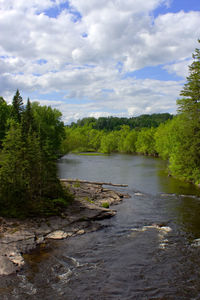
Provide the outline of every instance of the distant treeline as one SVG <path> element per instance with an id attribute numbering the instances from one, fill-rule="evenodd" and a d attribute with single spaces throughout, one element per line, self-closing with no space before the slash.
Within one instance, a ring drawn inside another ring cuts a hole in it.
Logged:
<path id="1" fill-rule="evenodd" d="M 111 131 L 120 130 L 123 125 L 126 125 L 130 127 L 130 129 L 135 129 L 146 128 L 157 127 L 162 123 L 166 122 L 168 120 L 173 118 L 173 115 L 172 115 L 168 113 L 160 113 L 158 114 L 144 114 L 137 117 L 125 118 L 127 117 L 112 117 L 114 116 L 106 117 L 100 117 L 97 119 L 93 117 L 89 117 L 81 119 L 76 122 L 72 122 L 69 126 L 70 128 L 74 128 L 86 126 L 93 126 L 91 127 L 98 130 L 102 130 Z"/>
<path id="2" fill-rule="evenodd" d="M 86 123 L 82 126 L 65 127 L 65 133 L 66 137 L 62 144 L 62 149 L 63 153 L 72 152 L 87 152 L 116 153 L 116 152 L 123 153 L 140 153 L 146 155 L 160 156 L 165 159 L 168 159 L 175 143 L 177 132 L 177 124 L 180 124 L 180 117 L 175 116 L 172 120 L 168 120 L 157 127 L 132 129 L 127 125 L 121 125 L 120 130 L 114 130 L 110 131 L 106 130 L 100 130 L 93 128 L 93 123 Z M 173 144 L 168 140 L 173 138 Z"/>

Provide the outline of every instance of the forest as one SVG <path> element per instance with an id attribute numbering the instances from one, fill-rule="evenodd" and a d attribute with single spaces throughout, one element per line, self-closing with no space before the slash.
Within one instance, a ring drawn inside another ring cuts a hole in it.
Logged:
<path id="1" fill-rule="evenodd" d="M 58 110 L 45 106 L 41 106 L 35 102 L 32 104 L 28 98 L 26 106 L 23 104 L 23 100 L 18 90 L 13 98 L 12 105 L 8 105 L 2 97 L 0 99 L 0 145 L 1 149 L 0 156 L 0 216 L 16 217 L 20 218 L 38 216 L 46 216 L 60 214 L 72 199 L 72 197 L 66 189 L 61 185 L 60 181 L 57 177 L 57 171 L 56 160 L 60 154 L 60 145 L 65 135 L 64 124 L 61 119 L 62 114 Z"/>
<path id="2" fill-rule="evenodd" d="M 31 103 L 29 99 L 25 105 L 18 89 L 10 106 L 1 96 L 0 98 L 0 216 L 16 217 L 39 216 L 59 214 L 73 198 L 62 185 L 57 177 L 56 161 L 59 156 L 71 152 L 97 152 L 109 154 L 114 152 L 125 153 L 136 153 L 157 156 L 169 161 L 168 168 L 169 174 L 182 180 L 188 181 L 200 185 L 200 49 L 195 49 L 192 63 L 189 67 L 189 74 L 177 101 L 178 111 L 177 115 L 173 116 L 167 113 L 163 114 L 144 115 L 130 118 L 102 117 L 98 119 L 92 118 L 85 118 L 67 126 L 62 122 L 62 114 L 58 110 L 45 106 L 40 106 L 37 102 Z"/>
<path id="3" fill-rule="evenodd" d="M 162 123 L 168 120 L 173 118 L 173 115 L 172 115 L 168 113 L 162 113 L 158 114 L 146 114 L 135 117 L 128 118 L 122 117 L 124 118 L 109 116 L 111 117 L 101 117 L 97 119 L 93 117 L 84 118 L 76 122 L 72 122 L 69 126 L 71 128 L 83 127 L 83 126 L 92 124 L 92 128 L 94 129 L 110 131 L 120 130 L 122 125 L 127 125 L 132 129 L 146 128 L 157 127 Z"/>

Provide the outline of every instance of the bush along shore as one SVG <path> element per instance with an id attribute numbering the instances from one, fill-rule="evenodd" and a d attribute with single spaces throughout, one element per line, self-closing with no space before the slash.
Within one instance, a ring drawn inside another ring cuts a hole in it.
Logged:
<path id="1" fill-rule="evenodd" d="M 17 272 L 24 266 L 25 262 L 23 254 L 28 253 L 32 250 L 41 245 L 46 246 L 53 239 L 61 239 L 68 238 L 100 229 L 102 225 L 96 221 L 114 216 L 117 212 L 109 207 L 112 205 L 117 204 L 130 195 L 103 187 L 107 183 L 99 182 L 95 182 L 63 179 L 62 182 L 70 191 L 74 196 L 74 202 L 59 216 L 53 216 L 42 218 L 31 218 L 22 220 L 7 218 L 0 218 L 0 275 L 8 275 Z M 107 185 L 115 185 L 109 182 Z"/>

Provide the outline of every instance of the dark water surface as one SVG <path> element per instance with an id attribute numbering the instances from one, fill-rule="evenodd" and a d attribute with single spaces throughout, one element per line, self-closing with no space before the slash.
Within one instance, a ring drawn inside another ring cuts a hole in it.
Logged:
<path id="1" fill-rule="evenodd" d="M 142 156 L 124 155 L 98 156 L 67 155 L 58 162 L 60 178 L 74 178 L 129 184 L 128 188 L 120 189 L 130 194 L 131 198 L 114 207 L 117 211 L 117 215 L 109 220 L 100 221 L 104 226 L 102 230 L 65 240 L 52 242 L 48 249 L 40 249 L 29 256 L 27 267 L 18 274 L 0 278 L 0 299 L 35 299 L 104 300 L 159 299 L 165 300 L 172 299 L 200 299 L 200 247 L 193 246 L 193 241 L 200 237 L 200 191 L 191 185 L 183 183 L 167 176 L 165 172 L 166 163 L 161 160 Z"/>

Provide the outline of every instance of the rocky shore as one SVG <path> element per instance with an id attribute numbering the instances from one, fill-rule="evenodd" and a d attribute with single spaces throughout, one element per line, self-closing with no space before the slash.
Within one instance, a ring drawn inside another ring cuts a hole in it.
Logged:
<path id="1" fill-rule="evenodd" d="M 62 215 L 48 218 L 38 218 L 23 220 L 0 218 L 0 275 L 8 275 L 20 270 L 25 263 L 23 255 L 31 250 L 35 249 L 38 245 L 47 243 L 51 239 L 63 239 L 97 230 L 101 228 L 101 224 L 96 221 L 114 216 L 117 212 L 109 207 L 112 205 L 117 204 L 125 198 L 130 196 L 127 194 L 123 194 L 115 190 L 108 189 L 103 187 L 104 183 L 97 183 L 75 180 L 62 180 L 64 185 L 66 185 L 75 197 L 75 199 L 65 212 L 63 211 Z"/>

